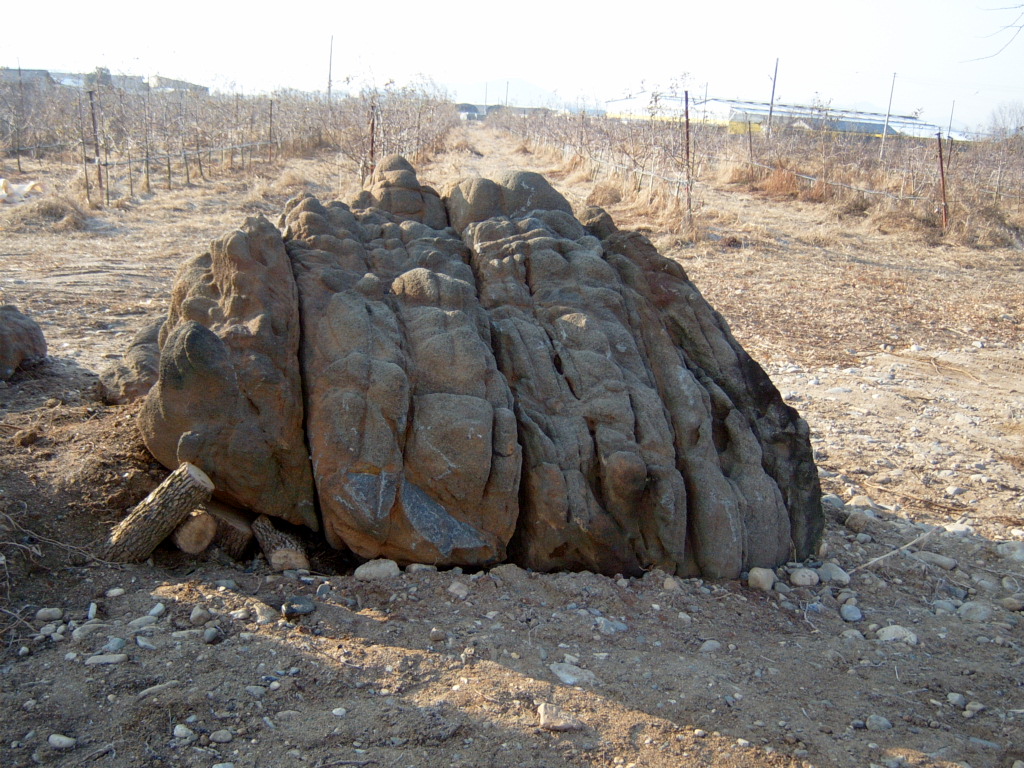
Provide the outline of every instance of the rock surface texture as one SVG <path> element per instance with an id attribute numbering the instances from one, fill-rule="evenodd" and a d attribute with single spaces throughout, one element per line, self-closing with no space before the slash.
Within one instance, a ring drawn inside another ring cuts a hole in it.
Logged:
<path id="1" fill-rule="evenodd" d="M 462 182 L 442 202 L 402 158 L 386 158 L 354 208 L 305 195 L 289 201 L 278 227 L 254 219 L 181 269 L 167 323 L 161 332 L 160 379 L 147 398 L 139 421 L 148 446 L 167 467 L 188 460 L 205 469 L 229 503 L 316 528 L 313 484 L 324 533 L 331 546 L 399 562 L 475 565 L 511 560 L 537 570 L 571 569 L 635 575 L 654 566 L 683 576 L 732 577 L 753 566 L 770 567 L 812 554 L 822 530 L 820 491 L 806 427 L 675 262 L 660 256 L 644 236 L 618 230 L 604 211 L 590 208 L 575 219 L 570 205 L 541 176 L 528 172 Z"/>
<path id="2" fill-rule="evenodd" d="M 110 366 L 101 372 L 99 379 L 99 391 L 105 403 L 112 404 L 124 404 L 133 402 L 145 396 L 158 379 L 160 354 L 159 337 L 165 318 L 160 318 L 142 327 L 133 338 L 125 352 L 123 360 Z"/>
<path id="3" fill-rule="evenodd" d="M 47 345 L 41 329 L 37 323 L 12 305 L 2 305 L 0 309 L 0 382 L 11 378 L 17 369 L 33 365 L 43 361 L 47 355 Z"/>

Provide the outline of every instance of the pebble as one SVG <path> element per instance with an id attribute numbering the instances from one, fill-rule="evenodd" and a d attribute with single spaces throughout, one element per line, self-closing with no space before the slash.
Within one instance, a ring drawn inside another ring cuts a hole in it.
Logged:
<path id="1" fill-rule="evenodd" d="M 148 615 L 153 616 L 158 618 L 162 616 L 166 612 L 166 608 L 165 604 L 161 603 L 156 603 L 150 610 Z"/>
<path id="2" fill-rule="evenodd" d="M 297 616 L 307 615 L 315 611 L 317 607 L 314 601 L 306 595 L 291 595 L 286 597 L 281 607 L 281 613 L 287 618 L 291 618 Z"/>
<path id="3" fill-rule="evenodd" d="M 326 582 L 318 586 L 315 593 L 316 597 L 322 600 L 325 600 L 333 596 L 332 586 Z"/>
<path id="4" fill-rule="evenodd" d="M 720 650 L 722 646 L 721 642 L 714 640 L 706 640 L 700 647 L 699 652 L 707 654 L 716 652 Z"/>
<path id="5" fill-rule="evenodd" d="M 837 564 L 830 562 L 826 562 L 818 569 L 817 573 L 821 582 L 828 583 L 833 583 L 841 586 L 845 586 L 849 584 L 851 579 L 850 575 L 842 568 Z"/>
<path id="6" fill-rule="evenodd" d="M 1024 597 L 1016 595 L 1004 598 L 997 601 L 1000 606 L 1006 610 L 1014 612 L 1024 611 Z"/>
<path id="7" fill-rule="evenodd" d="M 253 611 L 256 617 L 256 622 L 259 626 L 273 623 L 277 621 L 279 617 L 279 613 L 272 607 L 262 602 L 258 602 L 253 605 Z"/>
<path id="8" fill-rule="evenodd" d="M 964 603 L 957 609 L 957 613 L 962 620 L 975 623 L 988 621 L 992 616 L 994 611 L 992 607 L 985 603 L 974 601 L 969 601 Z"/>
<path id="9" fill-rule="evenodd" d="M 1010 541 L 1001 543 L 996 546 L 996 550 L 999 555 L 1005 558 L 1018 562 L 1024 562 L 1024 541 Z"/>
<path id="10" fill-rule="evenodd" d="M 460 581 L 453 581 L 449 587 L 448 592 L 458 599 L 463 600 L 468 596 L 470 590 L 466 584 Z"/>
<path id="11" fill-rule="evenodd" d="M 338 707 L 332 710 L 331 714 L 336 717 L 344 717 L 347 713 L 347 709 L 343 707 Z"/>
<path id="12" fill-rule="evenodd" d="M 232 732 L 227 729 L 221 729 L 211 733 L 209 738 L 211 742 L 222 744 L 230 743 L 234 737 Z"/>
<path id="13" fill-rule="evenodd" d="M 682 591 L 682 585 L 679 580 L 672 576 L 667 576 L 663 582 L 663 589 L 666 591 Z"/>
<path id="14" fill-rule="evenodd" d="M 847 503 L 847 506 L 865 509 L 877 510 L 881 509 L 874 501 L 872 498 L 864 494 L 854 495 Z"/>
<path id="15" fill-rule="evenodd" d="M 826 494 L 822 496 L 821 500 L 823 508 L 828 508 L 836 512 L 841 512 L 845 506 L 845 502 L 838 495 L 832 494 Z"/>
<path id="16" fill-rule="evenodd" d="M 749 572 L 747 581 L 748 586 L 752 589 L 764 592 L 770 592 L 776 580 L 776 576 L 773 570 L 767 568 L 757 567 L 752 567 Z"/>
<path id="17" fill-rule="evenodd" d="M 245 687 L 246 692 L 258 699 L 263 697 L 267 693 L 267 688 L 262 686 L 254 685 L 250 685 Z"/>
<path id="18" fill-rule="evenodd" d="M 575 665 L 563 662 L 557 662 L 549 665 L 549 669 L 565 684 L 574 686 L 584 684 L 597 684 L 597 679 L 592 671 L 583 669 Z"/>
<path id="19" fill-rule="evenodd" d="M 429 638 L 431 642 L 441 642 L 447 639 L 447 633 L 439 628 L 437 627 L 432 627 L 429 633 Z"/>
<path id="20" fill-rule="evenodd" d="M 966 536 L 973 534 L 974 530 L 972 526 L 964 523 L 950 523 L 943 526 L 944 530 L 949 534 L 953 536 Z"/>
<path id="21" fill-rule="evenodd" d="M 192 610 L 189 617 L 190 623 L 194 626 L 201 626 L 212 619 L 212 614 L 204 605 L 196 605 Z"/>
<path id="22" fill-rule="evenodd" d="M 109 637 L 107 643 L 99 649 L 102 652 L 108 654 L 115 654 L 120 652 L 127 644 L 123 638 L 115 637 Z"/>
<path id="23" fill-rule="evenodd" d="M 224 763 L 217 763 L 212 766 L 212 768 L 235 768 L 235 764 L 232 762 L 226 762 Z"/>
<path id="24" fill-rule="evenodd" d="M 917 645 L 918 639 L 915 633 L 900 625 L 891 625 L 880 629 L 876 633 L 876 637 L 879 641 L 888 642 L 902 642 L 911 645 Z"/>
<path id="25" fill-rule="evenodd" d="M 932 602 L 932 607 L 938 612 L 943 612 L 953 614 L 956 610 L 956 606 L 952 601 L 940 599 Z"/>
<path id="26" fill-rule="evenodd" d="M 684 626 L 692 625 L 693 619 L 687 612 L 679 612 L 677 617 Z"/>
<path id="27" fill-rule="evenodd" d="M 75 642 L 79 642 L 94 633 L 101 630 L 109 628 L 109 624 L 103 622 L 85 623 L 72 631 L 72 638 Z"/>
<path id="28" fill-rule="evenodd" d="M 923 562 L 936 566 L 945 570 L 953 570 L 957 567 L 958 563 L 956 559 L 933 552 L 922 550 L 913 554 L 913 557 Z"/>
<path id="29" fill-rule="evenodd" d="M 579 720 L 552 704 L 542 703 L 538 707 L 539 727 L 544 730 L 555 732 L 564 732 L 581 730 L 585 727 Z"/>
<path id="30" fill-rule="evenodd" d="M 63 618 L 63 612 L 62 608 L 52 607 L 41 608 L 36 612 L 35 617 L 37 621 L 46 622 L 51 622 L 58 621 Z"/>
<path id="31" fill-rule="evenodd" d="M 865 640 L 863 633 L 856 629 L 848 629 L 843 631 L 840 635 L 843 638 L 849 640 Z"/>
<path id="32" fill-rule="evenodd" d="M 134 619 L 128 623 L 127 628 L 134 631 L 139 630 L 157 623 L 158 617 L 150 614 Z"/>
<path id="33" fill-rule="evenodd" d="M 965 706 L 963 714 L 965 718 L 972 718 L 980 712 L 986 709 L 985 705 L 976 701 L 971 701 Z"/>
<path id="34" fill-rule="evenodd" d="M 185 725 L 181 724 L 176 724 L 173 729 L 172 734 L 174 738 L 184 740 L 194 740 L 196 736 L 195 732 Z"/>
<path id="35" fill-rule="evenodd" d="M 113 598 L 122 596 L 126 593 L 125 589 L 117 587 L 118 588 L 111 588 L 104 593 L 107 598 Z"/>
<path id="36" fill-rule="evenodd" d="M 123 663 L 129 659 L 128 654 L 118 653 L 111 653 L 107 654 L 100 654 L 94 655 L 86 659 L 84 663 L 91 666 L 98 665 L 111 665 Z"/>
<path id="37" fill-rule="evenodd" d="M 228 613 L 230 619 L 238 621 L 247 621 L 250 617 L 250 610 L 247 608 L 240 608 L 242 609 L 235 610 Z"/>
<path id="38" fill-rule="evenodd" d="M 847 622 L 857 622 L 863 620 L 863 614 L 860 608 L 853 604 L 849 603 L 842 605 L 839 612 L 842 619 Z"/>
<path id="39" fill-rule="evenodd" d="M 209 627 L 204 630 L 202 639 L 205 644 L 215 644 L 219 642 L 223 639 L 223 634 L 219 627 L 213 626 L 214 627 Z"/>
<path id="40" fill-rule="evenodd" d="M 967 704 L 967 699 L 963 694 L 955 692 L 947 693 L 947 701 L 953 706 L 959 709 L 963 709 Z"/>
<path id="41" fill-rule="evenodd" d="M 606 635 L 612 635 L 618 632 L 624 632 L 628 630 L 628 625 L 622 622 L 608 619 L 605 617 L 598 617 L 595 621 L 595 625 L 600 633 Z"/>
<path id="42" fill-rule="evenodd" d="M 860 534 L 867 530 L 871 523 L 872 518 L 866 514 L 860 511 L 854 511 L 847 516 L 844 522 L 845 527 L 852 532 Z"/>
<path id="43" fill-rule="evenodd" d="M 818 573 L 813 570 L 806 568 L 797 568 L 790 573 L 789 578 L 791 585 L 799 587 L 805 587 L 814 586 L 819 583 L 819 578 Z"/>
<path id="44" fill-rule="evenodd" d="M 406 573 L 416 573 L 435 572 L 439 569 L 435 565 L 420 563 L 410 563 L 406 568 Z"/>
<path id="45" fill-rule="evenodd" d="M 872 714 L 866 718 L 865 725 L 868 730 L 875 731 L 889 730 L 893 727 L 891 722 L 883 716 Z"/>
<path id="46" fill-rule="evenodd" d="M 135 638 L 137 646 L 142 649 L 147 650 L 157 650 L 157 646 L 150 641 L 146 638 L 140 635 Z"/>
<path id="47" fill-rule="evenodd" d="M 365 581 L 395 577 L 401 575 L 401 570 L 396 562 L 392 560 L 383 558 L 369 561 L 358 566 L 352 575 L 357 579 Z"/>
<path id="48" fill-rule="evenodd" d="M 47 740 L 48 744 L 55 749 L 62 750 L 69 750 L 74 749 L 77 743 L 77 739 L 58 733 L 54 733 L 49 736 Z"/>

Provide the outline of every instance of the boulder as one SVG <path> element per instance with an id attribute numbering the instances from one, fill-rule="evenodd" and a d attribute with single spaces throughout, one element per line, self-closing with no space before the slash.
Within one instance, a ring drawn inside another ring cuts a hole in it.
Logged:
<path id="1" fill-rule="evenodd" d="M 132 339 L 124 355 L 123 360 L 110 366 L 99 374 L 99 393 L 104 402 L 111 405 L 131 403 L 145 396 L 158 380 L 160 352 L 159 335 L 166 318 L 161 317 L 144 325 Z"/>
<path id="2" fill-rule="evenodd" d="M 242 228 L 213 243 L 209 252 L 185 262 L 176 279 L 167 320 L 159 331 L 160 360 L 158 380 L 146 397 L 138 419 L 143 441 L 156 458 L 170 469 L 187 460 L 204 470 L 214 482 L 217 498 L 233 506 L 318 529 L 311 472 L 303 427 L 304 415 L 298 366 L 299 329 L 298 300 L 291 264 L 279 233 L 265 218 L 249 218 Z"/>
<path id="3" fill-rule="evenodd" d="M 181 269 L 161 341 L 160 375 L 139 417 L 148 446 L 167 465 L 188 459 L 209 472 L 228 503 L 315 527 L 312 481 L 327 542 L 368 559 L 385 558 L 396 562 L 479 566 L 509 561 L 538 571 L 568 569 L 637 576 L 656 567 L 668 574 L 726 578 L 813 555 L 823 528 L 821 493 L 805 421 L 788 405 L 677 263 L 661 256 L 643 235 L 618 230 L 606 212 L 594 207 L 575 218 L 568 202 L 537 173 L 461 181 L 444 201 L 446 215 L 406 161 L 393 156 L 379 165 L 355 208 L 303 195 L 288 202 L 277 230 L 256 219 Z"/>
<path id="4" fill-rule="evenodd" d="M 47 345 L 41 329 L 35 321 L 21 312 L 14 305 L 2 305 L 0 309 L 0 380 L 9 380 L 16 370 L 32 366 L 45 360 L 47 353 Z"/>

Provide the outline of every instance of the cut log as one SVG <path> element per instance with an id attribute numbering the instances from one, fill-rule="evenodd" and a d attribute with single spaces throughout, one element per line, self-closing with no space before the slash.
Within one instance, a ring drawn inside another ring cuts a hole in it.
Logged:
<path id="1" fill-rule="evenodd" d="M 171 540 L 178 549 L 188 554 L 196 555 L 206 550 L 212 543 L 217 532 L 217 521 L 213 516 L 204 510 L 200 509 L 192 511 L 189 515 L 171 534 Z"/>
<path id="2" fill-rule="evenodd" d="M 181 524 L 190 513 L 210 497 L 214 489 L 213 483 L 201 469 L 185 461 L 169 477 L 133 509 L 112 531 L 102 550 L 102 558 L 110 560 L 124 562 L 133 562 L 145 559 Z"/>
<path id="3" fill-rule="evenodd" d="M 300 569 L 309 569 L 310 565 L 305 553 L 303 544 L 300 539 L 293 535 L 275 528 L 270 518 L 262 514 L 252 524 L 252 530 L 270 566 L 277 571 Z"/>
<path id="4" fill-rule="evenodd" d="M 254 541 L 251 518 L 234 508 L 211 500 L 204 505 L 204 509 L 215 518 L 217 525 L 217 530 L 214 541 L 227 555 L 236 560 L 241 560 L 245 559 Z"/>

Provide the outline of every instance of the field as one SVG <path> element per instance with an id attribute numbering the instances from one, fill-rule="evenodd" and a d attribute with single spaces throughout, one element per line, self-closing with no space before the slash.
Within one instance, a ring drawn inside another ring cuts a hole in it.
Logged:
<path id="1" fill-rule="evenodd" d="M 359 191 L 359 165 L 316 154 L 226 170 L 94 210 L 78 202 L 72 168 L 31 163 L 26 175 L 49 183 L 48 208 L 34 202 L 0 211 L 0 298 L 40 321 L 52 359 L 0 386 L 0 596 L 4 644 L 0 667 L 0 765 L 107 766 L 516 766 L 1013 766 L 1024 759 L 1024 385 L 1024 251 L 936 236 L 934 227 L 888 209 L 852 210 L 843 201 L 815 202 L 723 179 L 697 187 L 695 228 L 678 208 L 544 145 L 483 126 L 467 126 L 449 137 L 445 149 L 418 163 L 419 178 L 441 190 L 467 175 L 491 176 L 511 168 L 542 171 L 575 207 L 599 200 L 621 228 L 639 229 L 686 271 L 809 424 L 824 490 L 863 510 L 855 515 L 832 500 L 822 554 L 851 580 L 764 594 L 738 582 L 708 583 L 649 573 L 642 579 L 611 579 L 591 574 L 534 574 L 507 565 L 483 572 L 419 572 L 377 581 L 355 580 L 352 561 L 319 548 L 312 574 L 275 575 L 260 561 L 241 566 L 215 552 L 193 559 L 167 549 L 137 567 L 93 560 L 89 548 L 166 474 L 147 454 L 133 426 L 135 406 L 105 406 L 92 395 L 97 372 L 121 355 L 135 329 L 164 312 L 177 265 L 253 214 L 275 219 L 287 198 L 301 191 L 351 201 Z M 271 610 L 302 594 L 316 599 L 317 612 L 290 624 Z M 63 622 L 84 623 L 92 609 L 102 621 L 92 633 L 51 640 Z M 842 602 L 860 609 L 860 622 L 840 618 Z M 557 708 L 562 722 L 541 721 L 540 705 Z M 42 608 L 61 608 L 61 618 L 35 618 Z"/>

